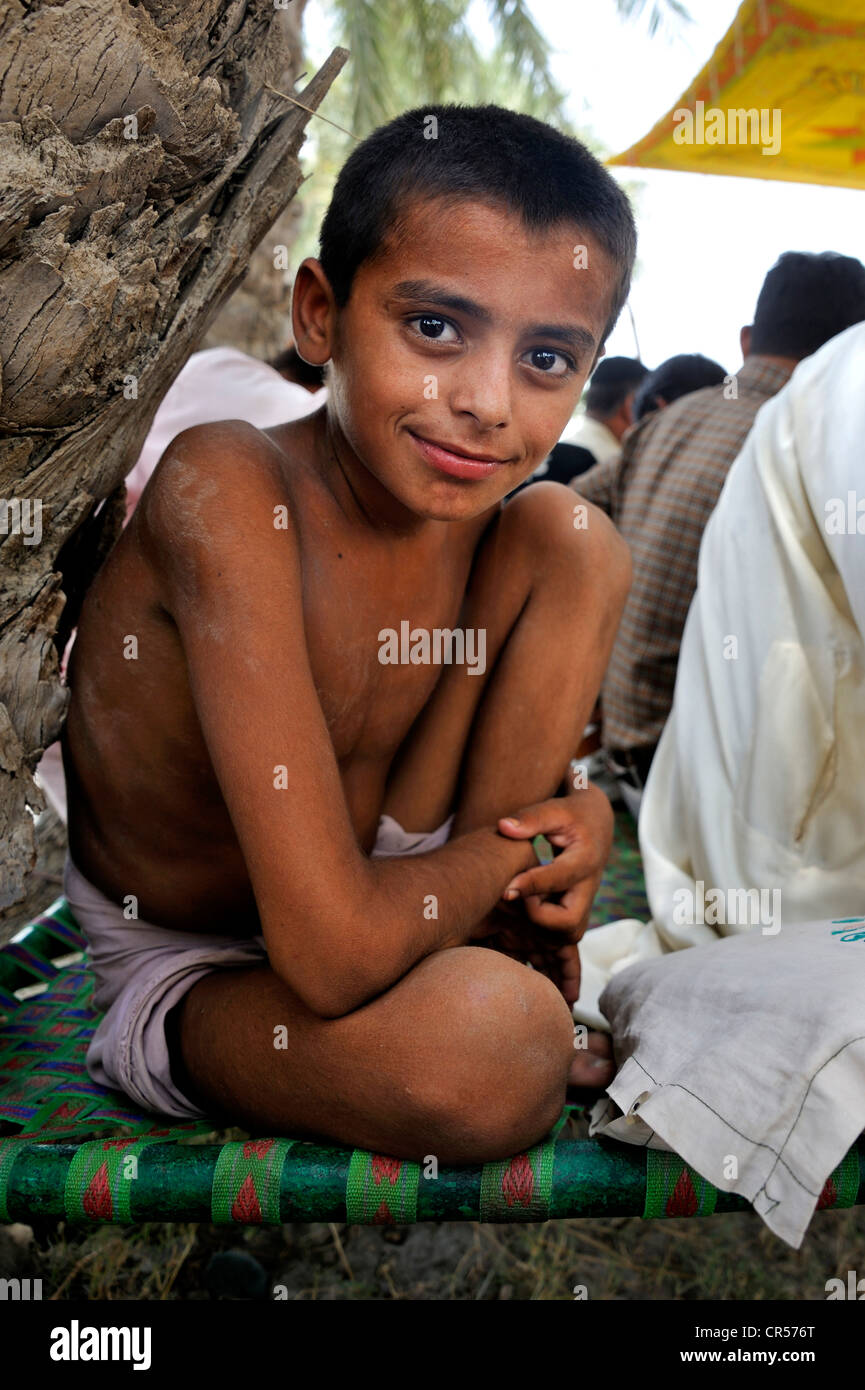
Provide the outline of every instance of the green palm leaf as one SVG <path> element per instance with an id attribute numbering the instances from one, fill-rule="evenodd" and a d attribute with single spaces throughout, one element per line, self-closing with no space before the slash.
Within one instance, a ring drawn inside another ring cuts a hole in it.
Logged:
<path id="1" fill-rule="evenodd" d="M 662 28 L 674 30 L 687 23 L 692 22 L 692 17 L 680 0 L 613 0 L 621 17 L 627 22 L 638 21 L 648 10 L 648 33 L 651 38 Z"/>

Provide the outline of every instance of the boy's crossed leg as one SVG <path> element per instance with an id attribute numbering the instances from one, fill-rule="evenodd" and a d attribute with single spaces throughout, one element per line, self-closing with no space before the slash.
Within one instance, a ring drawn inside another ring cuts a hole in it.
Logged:
<path id="1" fill-rule="evenodd" d="M 175 1072 L 175 1083 L 207 1112 L 260 1131 L 328 1137 L 346 1144 L 418 1160 L 430 1154 L 447 1163 L 487 1161 L 521 1151 L 547 1132 L 561 1111 L 574 1030 L 567 1006 L 549 980 L 496 952 L 469 946 L 433 952 L 379 998 L 343 1018 L 325 1020 L 309 1012 L 269 967 L 214 972 L 195 984 L 180 1007 L 184 1072 Z"/>

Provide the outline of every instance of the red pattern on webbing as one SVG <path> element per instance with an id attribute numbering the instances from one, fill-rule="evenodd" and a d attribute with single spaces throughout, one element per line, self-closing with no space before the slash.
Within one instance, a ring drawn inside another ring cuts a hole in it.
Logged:
<path id="1" fill-rule="evenodd" d="M 513 1158 L 502 1176 L 501 1189 L 509 1207 L 519 1203 L 526 1207 L 530 1205 L 534 1187 L 534 1174 L 528 1154 L 522 1154 Z"/>
<path id="2" fill-rule="evenodd" d="M 85 1107 L 86 1102 L 82 1102 L 75 1104 L 67 1101 L 62 1103 L 58 1109 L 52 1115 L 52 1121 L 60 1119 L 71 1119 L 76 1117 Z"/>
<path id="3" fill-rule="evenodd" d="M 380 1204 L 373 1218 L 372 1224 L 385 1225 L 396 1225 L 395 1220 L 384 1199 Z"/>
<path id="4" fill-rule="evenodd" d="M 668 1217 L 681 1216 L 694 1216 L 698 1209 L 699 1203 L 688 1169 L 684 1168 L 667 1202 L 665 1210 Z"/>
<path id="5" fill-rule="evenodd" d="M 82 1205 L 84 1211 L 92 1220 L 110 1220 L 113 1212 L 113 1202 L 108 1178 L 107 1161 L 102 1163 L 92 1178 L 83 1196 Z"/>
<path id="6" fill-rule="evenodd" d="M 373 1155 L 371 1161 L 371 1172 L 376 1185 L 380 1185 L 384 1179 L 391 1185 L 395 1185 L 399 1178 L 404 1161 L 380 1155 Z"/>
<path id="7" fill-rule="evenodd" d="M 247 1224 L 256 1224 L 262 1222 L 262 1212 L 255 1188 L 254 1181 L 251 1174 L 248 1174 L 242 1184 L 232 1205 L 231 1212 L 232 1220 Z"/>
<path id="8" fill-rule="evenodd" d="M 275 1139 L 265 1139 L 261 1140 L 250 1140 L 244 1142 L 243 1151 L 244 1158 L 249 1158 L 253 1156 L 263 1158 L 275 1143 Z"/>
<path id="9" fill-rule="evenodd" d="M 831 1175 L 825 1183 L 820 1196 L 818 1200 L 816 1209 L 819 1210 L 834 1207 L 838 1198 L 837 1189 Z"/>

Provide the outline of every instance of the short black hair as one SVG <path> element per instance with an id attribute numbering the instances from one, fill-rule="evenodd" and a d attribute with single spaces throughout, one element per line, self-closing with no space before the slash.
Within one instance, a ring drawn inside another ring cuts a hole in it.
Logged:
<path id="1" fill-rule="evenodd" d="M 752 328 L 750 349 L 752 353 L 789 357 L 800 360 L 810 355 L 839 333 L 865 319 L 865 267 L 858 259 L 829 251 L 821 253 L 784 252 L 767 274 L 758 299 Z"/>
<path id="2" fill-rule="evenodd" d="M 634 400 L 634 418 L 636 422 L 659 407 L 659 396 L 665 404 L 669 404 L 683 396 L 699 389 L 721 384 L 727 375 L 724 368 L 715 361 L 697 353 L 675 355 L 666 360 L 646 377 L 637 391 Z"/>
<path id="3" fill-rule="evenodd" d="M 602 418 L 615 414 L 627 398 L 649 374 L 649 370 L 641 361 L 623 356 L 603 358 L 592 375 L 584 399 L 586 411 Z"/>
<path id="4" fill-rule="evenodd" d="M 351 154 L 341 169 L 320 233 L 320 260 L 340 308 L 347 302 L 357 268 L 379 251 L 410 198 L 463 198 L 495 204 L 517 213 L 527 228 L 534 230 L 569 221 L 595 237 L 618 269 L 611 314 L 604 331 L 604 340 L 612 329 L 627 298 L 636 250 L 636 228 L 628 199 L 613 177 L 581 142 L 532 117 L 494 105 L 433 105 L 406 112 L 372 132 Z"/>
<path id="5" fill-rule="evenodd" d="M 268 365 L 282 375 L 287 376 L 293 381 L 304 387 L 322 387 L 325 382 L 325 372 L 323 366 L 307 363 L 300 355 L 294 345 L 284 349 L 268 361 Z"/>

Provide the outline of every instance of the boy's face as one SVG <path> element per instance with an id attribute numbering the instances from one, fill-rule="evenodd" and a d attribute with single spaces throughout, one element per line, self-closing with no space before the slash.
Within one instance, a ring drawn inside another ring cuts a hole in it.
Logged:
<path id="1" fill-rule="evenodd" d="M 598 351 L 614 293 L 615 267 L 598 243 L 575 226 L 563 223 L 543 232 L 528 232 L 517 215 L 481 202 L 440 200 L 409 204 L 399 237 L 392 236 L 378 256 L 358 268 L 346 307 L 329 310 L 330 408 L 346 444 L 369 473 L 412 514 L 430 519 L 453 520 L 471 517 L 494 505 L 535 470 L 557 441 L 575 407 Z"/>

